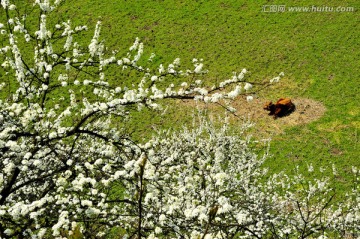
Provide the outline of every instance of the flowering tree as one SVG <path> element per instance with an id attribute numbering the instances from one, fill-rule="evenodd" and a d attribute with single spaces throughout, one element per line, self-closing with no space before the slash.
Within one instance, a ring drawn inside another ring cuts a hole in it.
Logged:
<path id="1" fill-rule="evenodd" d="M 86 48 L 75 41 L 76 35 L 87 30 L 86 26 L 72 26 L 70 21 L 60 22 L 50 29 L 46 21 L 61 1 L 35 0 L 33 6 L 39 13 L 37 29 L 31 32 L 26 19 L 9 0 L 1 0 L 2 15 L 6 17 L 6 22 L 0 24 L 1 36 L 8 41 L 0 50 L 2 58 L 2 68 L 10 81 L 1 83 L 0 126 L 0 237 L 5 238 L 42 238 L 46 237 L 65 238 L 77 232 L 88 238 L 104 238 L 112 228 L 117 228 L 126 238 L 231 238 L 235 237 L 276 238 L 324 236 L 328 233 L 339 235 L 350 233 L 358 237 L 359 223 L 359 200 L 357 187 L 344 205 L 330 206 L 333 196 L 326 186 L 326 180 L 306 183 L 299 175 L 292 177 L 273 175 L 264 183 L 262 178 L 266 172 L 260 167 L 267 154 L 258 157 L 249 145 L 249 140 L 228 134 L 226 127 L 218 130 L 202 120 L 193 130 L 185 130 L 179 133 L 161 133 L 148 142 L 135 143 L 117 123 L 129 118 L 134 109 L 140 110 L 144 107 L 157 110 L 162 99 L 192 99 L 207 102 L 220 102 L 233 99 L 243 92 L 249 91 L 252 85 L 244 80 L 245 70 L 216 86 L 207 89 L 197 77 L 205 73 L 202 61 L 194 60 L 194 69 L 181 71 L 179 58 L 165 68 L 162 64 L 154 70 L 138 63 L 144 53 L 142 43 L 137 39 L 126 56 L 120 56 L 116 51 L 108 53 L 100 37 L 101 22 L 97 23 L 93 38 Z M 141 74 L 140 80 L 134 88 L 121 87 L 107 81 L 106 72 L 107 67 L 132 70 Z M 177 86 L 165 81 L 173 77 L 183 78 L 185 82 Z M 229 93 L 222 89 L 232 87 Z"/>

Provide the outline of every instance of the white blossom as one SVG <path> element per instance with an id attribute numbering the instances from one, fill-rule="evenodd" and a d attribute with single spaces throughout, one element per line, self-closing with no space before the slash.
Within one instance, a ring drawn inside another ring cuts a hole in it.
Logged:
<path id="1" fill-rule="evenodd" d="M 246 100 L 249 102 L 253 100 L 254 99 L 253 96 L 250 95 L 246 97 Z"/>
<path id="2" fill-rule="evenodd" d="M 92 57 L 97 53 L 101 46 L 99 45 L 98 40 L 99 42 L 100 30 L 101 23 L 99 20 L 96 25 L 95 32 L 94 30 L 94 35 L 91 41 L 91 42 L 88 47 L 89 48 L 89 52 Z"/>
<path id="3" fill-rule="evenodd" d="M 194 72 L 199 74 L 200 73 L 202 72 L 203 64 L 204 63 L 199 63 L 201 64 L 196 65 L 196 68 L 195 66 Z"/>
<path id="4" fill-rule="evenodd" d="M 241 88 L 240 86 L 236 86 L 234 90 L 230 92 L 229 92 L 227 96 L 232 99 L 236 98 L 241 92 Z"/>
<path id="5" fill-rule="evenodd" d="M 253 86 L 251 85 L 253 84 L 251 84 L 247 82 L 246 81 L 244 88 L 246 91 L 250 90 Z"/>
<path id="6" fill-rule="evenodd" d="M 11 236 L 13 234 L 13 230 L 9 229 L 7 229 L 3 232 L 8 236 Z"/>

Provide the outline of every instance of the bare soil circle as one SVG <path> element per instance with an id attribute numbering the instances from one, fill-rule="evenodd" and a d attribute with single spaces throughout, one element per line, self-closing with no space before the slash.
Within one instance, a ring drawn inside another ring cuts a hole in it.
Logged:
<path id="1" fill-rule="evenodd" d="M 240 96 L 233 101 L 230 105 L 237 110 L 234 115 L 230 115 L 230 124 L 235 125 L 233 126 L 239 125 L 245 121 L 243 120 L 249 121 L 255 124 L 256 133 L 261 137 L 271 136 L 283 133 L 285 129 L 300 125 L 304 125 L 317 120 L 323 116 L 326 110 L 325 106 L 321 102 L 311 99 L 298 97 L 290 99 L 295 105 L 295 110 L 289 115 L 275 119 L 272 116 L 268 115 L 268 111 L 264 110 L 263 106 L 266 102 L 271 101 L 276 102 L 277 99 L 254 98 L 254 100 L 247 102 L 245 98 Z M 207 108 L 209 114 L 214 119 L 216 115 L 220 115 L 224 108 L 216 104 L 206 104 L 199 102 L 195 105 L 201 109 Z M 195 107 L 194 101 L 181 101 L 177 103 L 190 107 Z"/>

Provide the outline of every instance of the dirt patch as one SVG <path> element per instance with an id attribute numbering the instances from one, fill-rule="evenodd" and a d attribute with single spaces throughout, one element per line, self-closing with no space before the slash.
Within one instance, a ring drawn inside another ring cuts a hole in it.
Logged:
<path id="1" fill-rule="evenodd" d="M 284 132 L 284 130 L 290 127 L 307 124 L 316 120 L 323 116 L 326 110 L 325 106 L 321 102 L 306 98 L 291 98 L 296 107 L 295 111 L 287 116 L 275 119 L 271 116 L 268 115 L 268 111 L 263 110 L 263 106 L 267 101 L 272 100 L 276 102 L 276 99 L 262 99 L 258 98 L 248 103 L 245 98 L 239 97 L 230 104 L 236 109 L 235 115 L 230 116 L 230 123 L 235 126 L 242 123 L 245 120 L 249 120 L 256 124 L 255 130 L 263 137 L 279 134 Z M 211 104 L 197 103 L 198 107 L 202 108 L 206 108 L 211 116 L 219 115 L 223 112 L 224 108 L 219 105 Z M 179 101 L 178 104 L 184 104 L 190 107 L 194 107 L 195 103 L 192 101 Z"/>
<path id="2" fill-rule="evenodd" d="M 267 100 L 261 99 L 255 99 L 251 102 L 247 102 L 243 99 L 236 100 L 232 105 L 237 109 L 237 114 L 250 117 L 250 119 L 256 121 L 254 122 L 265 120 L 265 121 L 278 124 L 278 125 L 283 124 L 290 126 L 305 124 L 309 123 L 318 119 L 324 114 L 325 110 L 324 105 L 320 102 L 311 99 L 303 98 L 293 98 L 292 101 L 296 107 L 294 112 L 287 116 L 275 119 L 268 115 L 268 111 L 263 110 L 263 106 Z"/>

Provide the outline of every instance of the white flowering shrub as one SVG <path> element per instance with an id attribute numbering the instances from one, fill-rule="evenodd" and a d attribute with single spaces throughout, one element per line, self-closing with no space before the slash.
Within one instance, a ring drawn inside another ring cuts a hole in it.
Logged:
<path id="1" fill-rule="evenodd" d="M 359 188 L 356 182 L 357 187 L 347 195 L 348 199 L 345 203 L 335 203 L 333 199 L 335 195 L 328 178 L 308 180 L 298 172 L 291 176 L 283 174 L 275 175 L 267 175 L 267 170 L 260 166 L 268 156 L 266 149 L 262 156 L 255 153 L 250 139 L 242 135 L 231 136 L 226 123 L 220 130 L 203 120 L 199 125 L 192 130 L 185 129 L 178 133 L 163 133 L 143 145 L 139 146 L 137 157 L 130 161 L 120 175 L 127 175 L 124 185 L 128 190 L 124 197 L 128 204 L 137 203 L 136 216 L 128 217 L 128 222 L 132 221 L 131 225 L 143 225 L 137 229 L 130 227 L 128 232 L 130 237 L 135 234 L 149 238 L 289 238 L 342 238 L 346 236 L 359 236 L 360 209 L 359 204 Z M 250 125 L 244 124 L 244 130 Z M 354 174 L 359 175 L 354 167 Z"/>
<path id="2" fill-rule="evenodd" d="M 337 235 L 359 237 L 359 188 L 355 187 L 345 203 L 334 206 L 332 200 L 333 196 L 325 179 L 306 183 L 300 174 L 292 177 L 274 175 L 264 179 L 266 171 L 260 166 L 268 155 L 258 156 L 249 145 L 249 139 L 228 134 L 226 126 L 219 130 L 202 121 L 195 129 L 172 134 L 161 133 L 148 142 L 135 143 L 116 123 L 130 118 L 132 110 L 146 107 L 157 110 L 162 99 L 192 99 L 207 102 L 221 102 L 234 99 L 241 93 L 248 94 L 253 85 L 245 81 L 246 69 L 212 88 L 204 87 L 200 80 L 186 81 L 205 74 L 203 62 L 194 59 L 194 69 L 181 70 L 179 58 L 167 66 L 161 65 L 153 70 L 139 64 L 143 51 L 143 44 L 137 39 L 126 55 L 121 57 L 117 52 L 108 52 L 100 38 L 101 22 L 97 23 L 93 37 L 88 46 L 83 47 L 76 40 L 76 35 L 87 30 L 86 26 L 72 26 L 71 21 L 61 22 L 49 27 L 47 23 L 48 18 L 62 1 L 35 0 L 33 6 L 40 14 L 35 32 L 26 27 L 26 16 L 22 16 L 11 0 L 1 0 L 1 15 L 6 17 L 6 22 L 0 23 L 1 41 L 6 43 L 0 50 L 1 68 L 9 82 L 0 81 L 0 238 L 67 238 L 77 233 L 87 238 L 105 238 L 114 227 L 125 238 L 299 238 Z M 110 66 L 122 70 L 127 68 L 141 74 L 140 81 L 131 88 L 117 85 L 107 81 L 106 70 Z M 184 78 L 184 82 L 178 85 L 165 81 L 170 77 Z M 233 86 L 228 92 L 224 88 Z"/>

